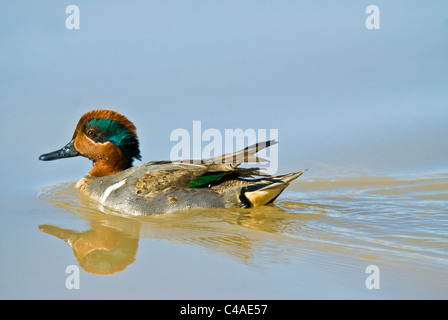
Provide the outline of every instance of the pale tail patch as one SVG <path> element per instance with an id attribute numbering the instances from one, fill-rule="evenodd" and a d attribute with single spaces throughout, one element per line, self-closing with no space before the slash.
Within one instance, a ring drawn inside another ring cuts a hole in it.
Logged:
<path id="1" fill-rule="evenodd" d="M 292 173 L 280 176 L 274 177 L 279 181 L 263 186 L 261 184 L 259 189 L 252 191 L 246 191 L 244 194 L 254 208 L 255 207 L 265 205 L 271 202 L 277 198 L 284 189 L 288 186 L 290 182 L 297 178 L 305 172 L 303 171 L 300 172 Z"/>
<path id="2" fill-rule="evenodd" d="M 246 192 L 245 195 L 252 205 L 252 206 L 257 207 L 262 206 L 268 203 L 273 199 L 279 195 L 287 186 L 287 184 L 283 184 L 276 187 L 277 188 L 261 189 L 256 191 L 250 192 Z"/>

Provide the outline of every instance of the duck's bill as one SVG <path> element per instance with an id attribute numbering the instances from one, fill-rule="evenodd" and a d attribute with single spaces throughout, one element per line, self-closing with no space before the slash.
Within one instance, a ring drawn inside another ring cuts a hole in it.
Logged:
<path id="1" fill-rule="evenodd" d="M 73 140 L 61 149 L 56 151 L 44 154 L 39 157 L 39 160 L 47 161 L 59 159 L 72 157 L 79 156 L 80 154 L 74 147 L 73 142 L 74 144 L 74 140 Z"/>

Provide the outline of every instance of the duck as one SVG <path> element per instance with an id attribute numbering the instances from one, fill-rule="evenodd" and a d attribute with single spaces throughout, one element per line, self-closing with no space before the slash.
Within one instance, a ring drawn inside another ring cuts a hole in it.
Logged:
<path id="1" fill-rule="evenodd" d="M 255 155 L 258 151 L 278 143 L 275 139 L 254 144 L 242 150 L 206 159 L 193 159 L 170 161 L 153 161 L 134 166 L 134 160 L 142 160 L 136 128 L 127 117 L 116 111 L 107 109 L 96 109 L 86 113 L 79 119 L 71 140 L 62 148 L 53 152 L 40 155 L 38 160 L 49 161 L 80 156 L 90 159 L 93 165 L 89 173 L 76 183 L 76 188 L 100 205 L 118 213 L 129 215 L 150 215 L 189 210 L 197 208 L 253 208 L 272 204 L 290 183 L 304 173 L 303 171 L 274 176 L 264 173 L 258 168 L 244 168 L 239 166 L 244 163 L 257 163 L 267 161 Z"/>

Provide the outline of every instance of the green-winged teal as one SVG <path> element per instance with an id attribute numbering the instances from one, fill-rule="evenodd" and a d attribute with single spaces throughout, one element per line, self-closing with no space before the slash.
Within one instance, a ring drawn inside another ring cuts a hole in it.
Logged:
<path id="1" fill-rule="evenodd" d="M 277 143 L 273 140 L 256 144 L 234 153 L 188 163 L 172 161 L 155 161 L 133 167 L 133 159 L 141 159 L 138 140 L 135 127 L 126 117 L 112 110 L 93 110 L 83 115 L 77 125 L 72 140 L 60 150 L 42 155 L 38 158 L 45 161 L 77 156 L 84 156 L 93 161 L 93 169 L 77 183 L 77 187 L 83 192 L 106 207 L 126 214 L 143 215 L 163 213 L 194 208 L 221 208 L 238 207 L 243 208 L 260 206 L 272 203 L 287 186 L 293 180 L 301 175 L 304 171 L 277 176 L 266 175 L 259 172 L 258 168 L 238 168 L 243 162 L 260 162 L 261 159 L 255 156 L 258 151 Z"/>

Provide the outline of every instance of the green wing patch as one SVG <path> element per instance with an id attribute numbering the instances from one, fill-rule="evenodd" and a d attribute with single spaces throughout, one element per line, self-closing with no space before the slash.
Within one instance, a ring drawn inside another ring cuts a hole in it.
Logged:
<path id="1" fill-rule="evenodd" d="M 210 174 L 202 176 L 194 180 L 190 181 L 187 187 L 189 188 L 193 188 L 203 186 L 213 182 L 227 174 L 228 173 L 224 172 L 222 173 L 214 174 Z"/>

